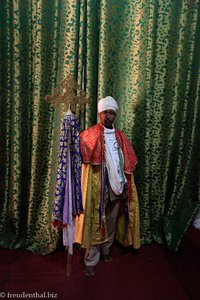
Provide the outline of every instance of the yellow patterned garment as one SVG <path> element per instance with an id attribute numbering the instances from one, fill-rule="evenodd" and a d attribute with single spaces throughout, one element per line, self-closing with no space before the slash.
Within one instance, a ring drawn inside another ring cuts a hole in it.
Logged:
<path id="1" fill-rule="evenodd" d="M 87 248 L 93 245 L 99 244 L 103 243 L 107 241 L 106 237 L 102 241 L 100 232 L 99 215 L 99 204 L 101 199 L 100 186 L 101 182 L 100 167 L 99 165 L 83 164 L 82 167 L 82 194 L 83 200 L 84 214 L 80 215 L 76 220 L 76 233 L 75 242 L 81 244 L 82 248 Z M 127 246 L 131 245 L 137 250 L 140 246 L 140 236 L 139 213 L 139 207 L 137 193 L 134 181 L 133 175 L 131 175 L 131 199 L 129 202 L 129 223 L 128 228 L 125 234 L 125 218 L 123 206 L 123 200 L 121 200 L 121 208 L 120 208 L 118 221 L 116 227 L 116 231 L 115 238 L 122 244 Z M 106 224 L 105 214 L 105 210 L 104 208 L 103 220 Z"/>

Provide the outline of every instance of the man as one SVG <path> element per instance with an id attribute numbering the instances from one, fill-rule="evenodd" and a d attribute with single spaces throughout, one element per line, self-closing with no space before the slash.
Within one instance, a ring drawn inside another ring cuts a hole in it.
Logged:
<path id="1" fill-rule="evenodd" d="M 134 182 L 133 174 L 137 161 L 134 151 L 128 138 L 120 131 L 114 128 L 114 122 L 118 108 L 117 101 L 109 96 L 99 101 L 98 108 L 100 123 L 90 127 L 81 133 L 80 138 L 80 145 L 83 158 L 82 173 L 82 187 L 84 214 L 77 218 L 76 227 L 76 242 L 80 243 L 86 250 L 84 261 L 85 265 L 84 273 L 88 276 L 95 275 L 97 265 L 101 257 L 106 262 L 111 262 L 112 258 L 110 250 L 115 238 L 124 245 L 132 245 L 136 249 L 140 247 L 139 224 L 139 211 L 137 193 Z"/>

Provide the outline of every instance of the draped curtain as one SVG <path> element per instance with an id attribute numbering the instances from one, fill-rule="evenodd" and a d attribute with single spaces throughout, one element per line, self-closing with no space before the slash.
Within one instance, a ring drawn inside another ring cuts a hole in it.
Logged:
<path id="1" fill-rule="evenodd" d="M 60 237 L 60 231 L 51 226 L 51 218 L 56 174 L 61 111 L 54 111 L 44 100 L 45 95 L 62 80 L 67 73 L 72 73 L 77 80 L 92 99 L 92 103 L 80 117 L 81 129 L 97 122 L 97 100 L 109 94 L 117 99 L 120 106 L 115 126 L 124 131 L 132 142 L 139 161 L 135 176 L 139 196 L 141 219 L 141 243 L 157 242 L 164 243 L 170 248 L 176 250 L 199 205 L 200 199 L 200 138 L 198 133 L 200 129 L 200 26 L 199 1 L 126 0 L 122 1 L 88 0 L 78 1 L 6 0 L 0 2 L 0 48 L 1 62 L 0 66 L 1 144 L 0 161 L 1 175 L 0 246 L 16 248 L 21 246 L 33 251 L 46 254 L 54 250 Z"/>
<path id="2" fill-rule="evenodd" d="M 57 161 L 53 152 L 54 147 L 53 134 L 59 135 L 59 125 L 55 122 L 53 109 L 44 100 L 45 95 L 50 92 L 62 76 L 63 63 L 64 59 L 63 51 L 64 47 L 62 34 L 65 30 L 65 17 L 61 1 L 18 1 L 6 0 L 0 2 L 0 53 L 1 57 L 0 72 L 1 133 L 1 141 L 0 164 L 1 171 L 0 186 L 0 215 L 1 219 L 0 226 L 0 244 L 5 247 L 16 248 L 23 246 L 31 250 L 45 254 L 55 249 L 58 233 L 51 227 L 52 198 L 54 182 L 51 182 L 51 174 L 56 173 L 54 166 Z"/>

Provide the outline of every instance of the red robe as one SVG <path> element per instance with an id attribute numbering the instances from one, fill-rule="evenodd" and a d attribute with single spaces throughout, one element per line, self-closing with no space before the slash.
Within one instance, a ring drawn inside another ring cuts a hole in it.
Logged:
<path id="1" fill-rule="evenodd" d="M 89 163 L 93 165 L 100 165 L 104 158 L 104 129 L 103 124 L 99 123 L 90 127 L 84 131 L 80 135 L 80 145 L 84 163 Z M 119 130 L 115 129 L 116 138 L 122 150 L 124 157 L 124 172 L 128 174 L 132 174 L 135 169 L 137 162 L 137 158 L 130 142 L 124 133 Z"/>

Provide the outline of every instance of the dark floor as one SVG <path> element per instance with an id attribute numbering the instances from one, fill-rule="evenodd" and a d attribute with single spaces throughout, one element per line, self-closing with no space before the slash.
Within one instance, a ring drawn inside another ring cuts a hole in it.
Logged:
<path id="1" fill-rule="evenodd" d="M 67 255 L 64 250 L 58 250 L 46 256 L 42 256 L 28 251 L 24 249 L 13 250 L 0 248 L 0 298 L 9 299 L 38 299 L 71 299 L 75 300 L 82 299 L 99 299 L 103 300 L 112 299 L 123 300 L 130 299 L 141 300 L 145 299 L 180 300 L 190 299 L 195 300 L 200 299 L 200 231 L 192 227 L 189 229 L 184 238 L 177 253 L 171 252 L 165 249 L 162 245 L 155 244 L 143 245 L 138 253 L 132 252 L 131 250 L 122 248 L 115 244 L 113 248 L 113 261 L 109 263 L 100 262 L 95 277 L 91 278 L 84 276 L 83 272 L 83 252 L 80 250 L 76 250 L 73 257 L 72 266 L 72 272 L 70 276 L 66 276 L 66 263 Z"/>

